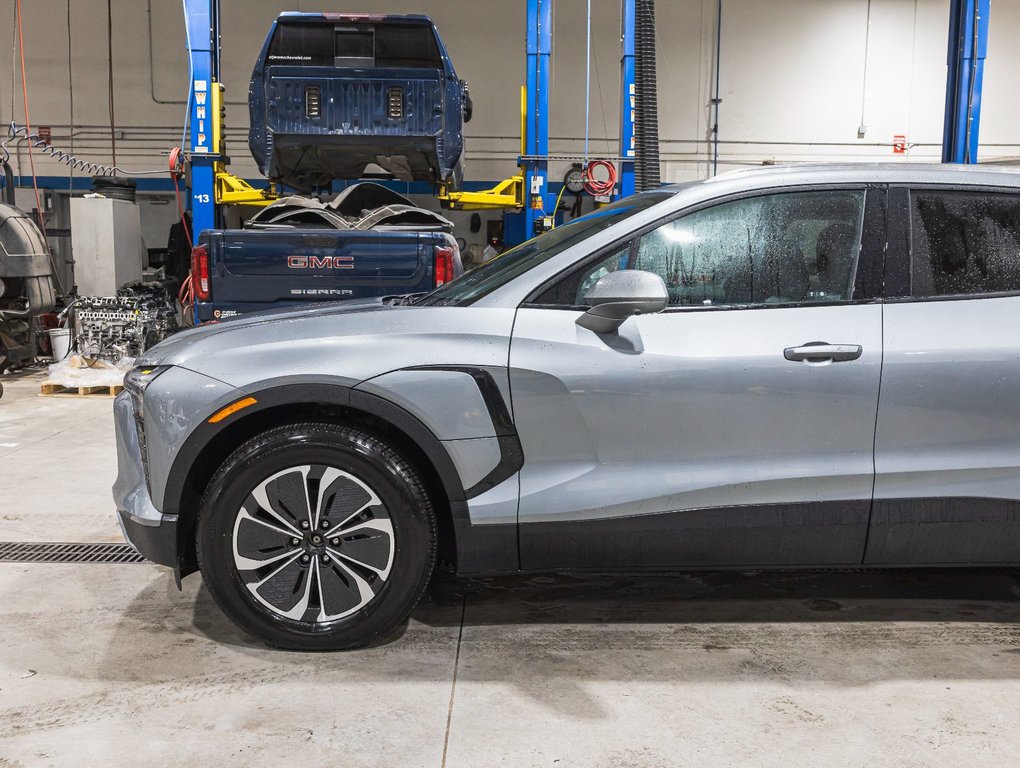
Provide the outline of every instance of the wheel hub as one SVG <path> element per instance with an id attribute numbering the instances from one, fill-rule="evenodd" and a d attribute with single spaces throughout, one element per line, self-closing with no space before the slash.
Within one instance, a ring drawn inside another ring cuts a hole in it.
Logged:
<path id="1" fill-rule="evenodd" d="M 373 599 L 388 579 L 394 556 L 393 529 L 388 512 L 377 495 L 364 481 L 341 469 L 322 465 L 301 465 L 275 473 L 254 488 L 237 514 L 233 534 L 234 563 L 252 598 L 278 615 L 303 622 L 320 623 L 336 620 L 357 611 Z"/>

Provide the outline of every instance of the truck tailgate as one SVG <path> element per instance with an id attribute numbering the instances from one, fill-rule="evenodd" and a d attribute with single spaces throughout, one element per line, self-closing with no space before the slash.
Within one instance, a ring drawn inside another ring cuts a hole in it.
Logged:
<path id="1" fill-rule="evenodd" d="M 289 228 L 278 232 L 233 230 L 214 236 L 220 243 L 211 243 L 210 255 L 215 303 L 267 303 L 366 297 L 420 291 L 430 287 L 432 264 L 432 246 L 421 242 L 418 232 L 398 232 L 310 230 L 303 233 Z"/>

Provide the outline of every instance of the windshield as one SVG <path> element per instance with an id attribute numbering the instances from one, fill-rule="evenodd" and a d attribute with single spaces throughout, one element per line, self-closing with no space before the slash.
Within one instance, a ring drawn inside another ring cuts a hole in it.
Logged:
<path id="1" fill-rule="evenodd" d="M 672 197 L 673 192 L 646 192 L 620 200 L 545 233 L 505 252 L 459 278 L 437 289 L 416 302 L 416 306 L 434 306 L 467 305 L 479 299 L 560 253 L 600 231 Z"/>

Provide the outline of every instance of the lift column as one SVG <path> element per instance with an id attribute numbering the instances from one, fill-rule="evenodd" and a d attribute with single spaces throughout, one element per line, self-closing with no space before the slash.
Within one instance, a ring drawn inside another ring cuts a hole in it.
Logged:
<path id="1" fill-rule="evenodd" d="M 947 84 L 942 161 L 948 163 L 977 163 L 983 68 L 987 50 L 990 8 L 990 0 L 951 0 L 949 31 Z"/>
<path id="2" fill-rule="evenodd" d="M 189 85 L 190 133 L 189 147 L 185 148 L 190 153 L 192 228 L 195 243 L 202 231 L 216 228 L 215 175 L 214 165 L 218 158 L 218 138 L 214 129 L 214 108 L 218 108 L 219 98 L 212 93 L 218 87 L 219 37 L 218 16 L 219 0 L 185 0 L 185 21 L 188 33 L 188 52 L 192 75 Z"/>
<path id="3" fill-rule="evenodd" d="M 527 63 L 525 153 L 528 159 L 523 162 L 525 181 L 525 209 L 523 213 L 524 234 L 523 241 L 535 236 L 537 221 L 544 215 L 554 215 L 555 197 L 549 193 L 548 180 L 549 110 L 549 65 L 552 49 L 552 0 L 527 0 L 527 38 L 526 43 Z"/>
<path id="4" fill-rule="evenodd" d="M 619 188 L 621 196 L 628 196 L 635 192 L 634 160 L 635 156 L 635 113 L 636 103 L 635 80 L 635 29 L 636 23 L 635 0 L 622 0 L 621 43 L 621 118 L 619 154 L 621 158 Z"/>

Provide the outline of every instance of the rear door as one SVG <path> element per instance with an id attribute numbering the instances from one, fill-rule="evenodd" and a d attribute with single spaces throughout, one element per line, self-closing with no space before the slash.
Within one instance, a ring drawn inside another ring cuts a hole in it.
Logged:
<path id="1" fill-rule="evenodd" d="M 796 190 L 726 201 L 686 214 L 594 256 L 518 310 L 510 352 L 513 409 L 526 461 L 520 475 L 519 540 L 523 568 L 745 565 L 858 564 L 863 556 L 872 494 L 874 431 L 881 366 L 881 304 L 873 301 L 885 242 L 883 189 Z M 670 306 L 664 313 L 631 318 L 614 334 L 599 335 L 577 326 L 580 297 L 602 274 L 625 267 L 659 273 L 670 291 Z M 812 354 L 812 346 L 823 343 L 854 351 L 846 355 Z"/>
<path id="2" fill-rule="evenodd" d="M 866 562 L 877 564 L 930 563 L 934 564 L 1013 563 L 1020 561 L 1020 195 L 1016 191 L 928 188 L 891 190 L 892 232 L 887 283 L 890 294 L 884 317 L 885 354 L 877 428 L 875 498 Z"/>

